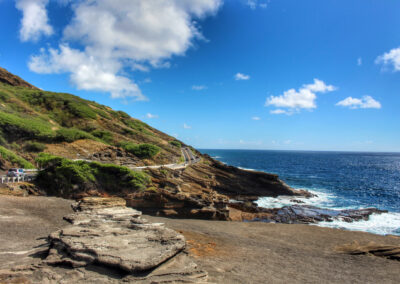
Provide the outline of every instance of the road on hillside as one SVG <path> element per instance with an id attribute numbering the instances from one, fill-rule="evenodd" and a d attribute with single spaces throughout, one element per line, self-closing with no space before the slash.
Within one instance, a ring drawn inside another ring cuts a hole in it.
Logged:
<path id="1" fill-rule="evenodd" d="M 184 163 L 177 163 L 161 165 L 144 166 L 136 167 L 126 166 L 133 170 L 153 169 L 164 167 L 172 169 L 181 169 L 185 168 L 189 165 L 198 163 L 200 160 L 200 158 L 194 155 L 192 151 L 189 147 L 182 147 L 181 150 L 184 157 Z M 37 174 L 37 170 L 32 170 L 32 173 L 24 175 L 23 177 L 8 177 L 5 175 L 0 175 L 0 183 L 13 183 L 23 181 L 30 181 L 34 179 Z M 81 159 L 75 159 L 72 161 L 80 161 L 93 162 L 93 160 Z"/>
<path id="2" fill-rule="evenodd" d="M 185 163 L 192 164 L 197 163 L 199 160 L 199 158 L 194 155 L 192 151 L 189 147 L 188 147 L 181 148 L 185 158 Z"/>

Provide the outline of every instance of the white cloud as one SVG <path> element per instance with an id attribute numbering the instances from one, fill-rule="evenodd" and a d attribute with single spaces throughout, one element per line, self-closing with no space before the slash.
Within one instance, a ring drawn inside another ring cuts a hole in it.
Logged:
<path id="1" fill-rule="evenodd" d="M 360 66 L 362 65 L 362 59 L 360 56 L 357 60 L 357 65 Z"/>
<path id="2" fill-rule="evenodd" d="M 277 115 L 282 114 L 290 115 L 294 114 L 294 111 L 289 111 L 281 109 L 274 109 L 276 110 L 272 110 L 271 109 L 270 114 L 279 114 Z"/>
<path id="3" fill-rule="evenodd" d="M 266 99 L 265 106 L 274 106 L 279 108 L 270 112 L 273 114 L 292 114 L 301 110 L 299 109 L 312 109 L 316 108 L 317 93 L 324 93 L 333 91 L 337 88 L 331 85 L 326 85 L 322 80 L 314 79 L 314 84 L 305 84 L 299 90 L 291 89 L 285 91 L 282 95 L 278 96 L 271 96 Z M 286 110 L 280 108 L 286 108 Z"/>
<path id="4" fill-rule="evenodd" d="M 94 90 L 102 92 L 110 92 L 112 98 L 118 98 L 133 97 L 137 100 L 146 100 L 146 98 L 141 92 L 138 86 L 133 81 L 126 77 L 117 75 L 118 72 L 122 67 L 120 62 L 110 59 L 96 60 L 96 57 L 88 57 L 86 53 L 76 49 L 71 48 L 67 45 L 60 45 L 58 50 L 50 48 L 46 52 L 43 48 L 39 55 L 32 56 L 28 64 L 30 69 L 35 72 L 45 74 L 71 72 L 70 80 L 78 89 L 85 90 Z"/>
<path id="5" fill-rule="evenodd" d="M 250 76 L 248 75 L 246 75 L 242 73 L 237 73 L 237 75 L 236 73 L 234 77 L 236 81 L 237 80 L 249 80 L 250 78 Z"/>
<path id="6" fill-rule="evenodd" d="M 261 118 L 256 116 L 252 117 L 252 120 L 257 120 L 255 121 L 261 120 Z"/>
<path id="7" fill-rule="evenodd" d="M 30 65 L 33 71 L 49 73 L 70 73 L 72 82 L 80 89 L 112 91 L 112 97 L 135 97 L 139 99 L 144 98 L 139 89 L 132 79 L 125 75 L 124 69 L 129 68 L 133 70 L 147 71 L 151 68 L 166 68 L 170 66 L 169 60 L 174 56 L 184 55 L 187 50 L 192 47 L 195 39 L 204 39 L 199 29 L 197 20 L 216 13 L 222 4 L 222 0 L 195 0 L 191 1 L 173 0 L 143 0 L 82 0 L 68 6 L 73 10 L 73 16 L 71 22 L 64 28 L 62 41 L 57 49 L 49 48 L 32 57 Z M 106 84 L 99 82 L 94 82 L 96 72 L 106 77 Z M 71 48 L 73 42 L 83 46 L 83 50 Z M 93 76 L 81 76 L 82 69 Z M 62 67 L 57 67 L 58 61 L 61 56 L 63 63 Z M 68 51 L 73 57 L 64 56 Z"/>
<path id="8" fill-rule="evenodd" d="M 364 108 L 362 109 L 371 108 L 379 109 L 381 108 L 381 104 L 370 96 L 363 96 L 361 99 L 357 98 L 348 97 L 343 100 L 338 102 L 336 105 L 339 106 L 347 107 L 351 109 L 355 109 Z"/>
<path id="9" fill-rule="evenodd" d="M 21 26 L 20 31 L 20 37 L 21 41 L 37 41 L 42 35 L 49 36 L 53 34 L 53 28 L 49 25 L 48 21 L 48 17 L 46 7 L 49 1 L 47 0 L 16 0 L 16 8 L 22 12 Z"/>
<path id="10" fill-rule="evenodd" d="M 253 0 L 245 0 L 245 5 L 246 5 L 252 9 L 254 10 L 255 9 L 258 7 L 263 8 L 263 9 L 267 8 L 268 4 L 271 1 L 269 0 L 265 1 Z"/>
<path id="11" fill-rule="evenodd" d="M 146 117 L 150 119 L 158 118 L 158 115 L 153 114 L 149 113 L 148 114 L 147 112 Z"/>
<path id="12" fill-rule="evenodd" d="M 385 68 L 386 67 L 392 65 L 395 72 L 398 71 L 400 71 L 400 47 L 396 48 L 395 48 L 386 53 L 385 53 L 377 58 L 375 61 L 376 64 L 383 64 Z"/>
<path id="13" fill-rule="evenodd" d="M 207 86 L 203 85 L 193 85 L 192 88 L 192 90 L 199 91 L 207 89 Z"/>
<path id="14" fill-rule="evenodd" d="M 183 125 L 184 130 L 185 129 L 190 129 L 193 128 L 185 123 Z"/>

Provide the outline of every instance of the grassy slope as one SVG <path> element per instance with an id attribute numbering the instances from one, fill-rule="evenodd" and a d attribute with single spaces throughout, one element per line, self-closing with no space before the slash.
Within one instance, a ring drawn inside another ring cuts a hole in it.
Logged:
<path id="1" fill-rule="evenodd" d="M 145 157 L 154 163 L 167 160 L 179 160 L 181 154 L 179 148 L 171 142 L 176 139 L 153 128 L 139 120 L 133 118 L 121 111 L 115 111 L 110 108 L 91 101 L 85 100 L 71 94 L 57 93 L 17 86 L 13 86 L 0 82 L 0 145 L 7 149 L 19 154 L 23 158 L 32 161 L 37 154 L 30 150 L 29 143 L 36 142 L 46 145 L 64 142 L 70 143 L 79 139 L 89 139 L 105 144 L 119 147 L 128 144 L 141 144 L 145 143 L 157 146 L 160 149 L 153 158 Z M 1 156 L 7 160 L 6 155 Z"/>

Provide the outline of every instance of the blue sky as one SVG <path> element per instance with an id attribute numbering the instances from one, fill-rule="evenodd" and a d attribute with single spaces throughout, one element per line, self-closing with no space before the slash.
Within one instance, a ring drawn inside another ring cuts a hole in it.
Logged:
<path id="1" fill-rule="evenodd" d="M 188 1 L 176 0 L 157 1 L 121 0 L 74 1 L 62 0 L 0 0 L 0 65 L 37 86 L 47 90 L 72 93 L 124 111 L 185 142 L 199 148 L 383 151 L 400 151 L 400 1 L 378 1 L 358 0 L 334 1 L 306 0 L 237 1 L 205 0 Z"/>

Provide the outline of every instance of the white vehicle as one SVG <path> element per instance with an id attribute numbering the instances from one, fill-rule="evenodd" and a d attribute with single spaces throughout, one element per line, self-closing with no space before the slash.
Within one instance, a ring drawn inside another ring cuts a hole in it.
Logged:
<path id="1" fill-rule="evenodd" d="M 21 177 L 25 175 L 25 173 L 24 169 L 18 168 L 12 168 L 8 170 L 7 175 L 9 177 Z"/>

